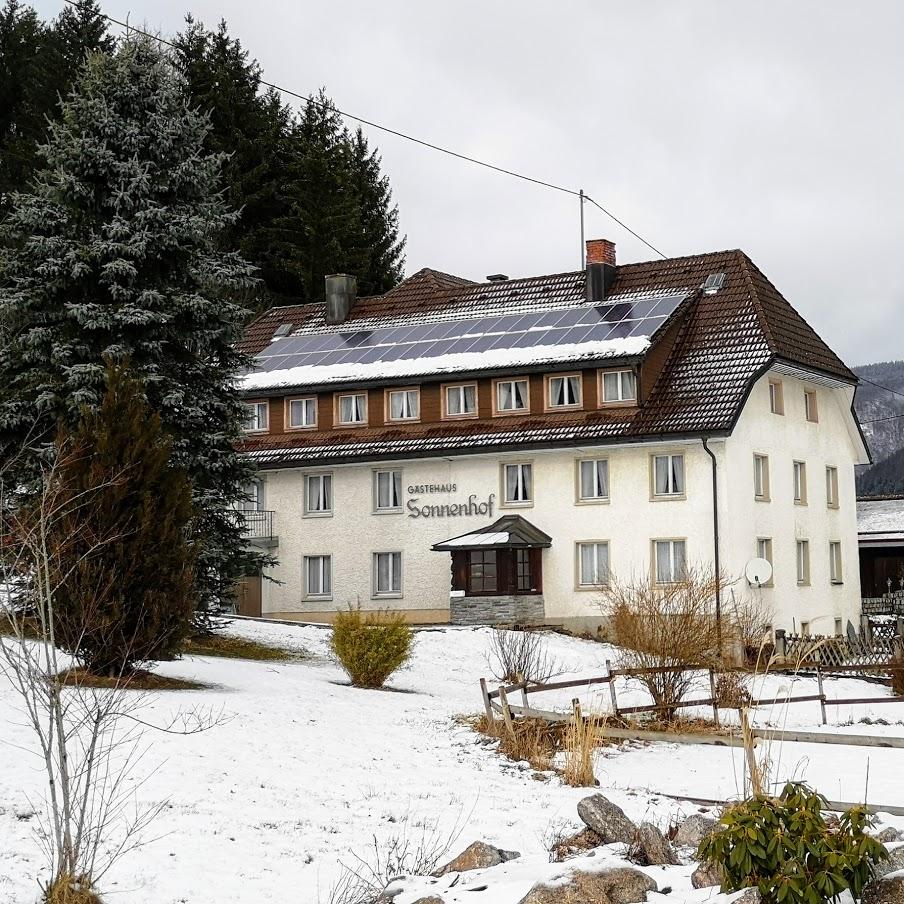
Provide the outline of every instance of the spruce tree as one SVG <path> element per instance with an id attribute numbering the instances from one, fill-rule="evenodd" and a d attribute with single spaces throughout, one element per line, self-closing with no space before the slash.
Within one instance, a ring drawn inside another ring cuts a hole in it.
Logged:
<path id="1" fill-rule="evenodd" d="M 235 450 L 243 413 L 234 377 L 248 363 L 235 347 L 246 312 L 240 301 L 253 288 L 252 269 L 237 253 L 220 250 L 220 236 L 237 221 L 218 191 L 223 156 L 204 152 L 209 121 L 188 103 L 184 81 L 154 41 L 138 37 L 124 40 L 113 55 L 92 55 L 42 149 L 44 163 L 30 192 L 15 194 L 5 230 L 4 259 L 0 271 L 0 443 L 0 463 L 28 448 L 32 463 L 49 451 L 57 422 L 76 423 L 86 406 L 97 407 L 105 388 L 106 360 L 128 360 L 145 385 L 147 397 L 173 441 L 173 462 L 184 469 L 192 482 L 199 547 L 197 588 L 202 612 L 230 601 L 234 578 L 256 560 L 246 549 L 231 506 L 252 472 Z"/>
<path id="2" fill-rule="evenodd" d="M 189 631 L 194 611 L 195 547 L 187 540 L 193 513 L 188 475 L 171 464 L 171 441 L 162 428 L 160 416 L 147 405 L 140 381 L 126 370 L 114 367 L 109 370 L 105 394 L 98 410 L 87 409 L 71 434 L 65 427 L 58 438 L 58 465 L 52 473 L 53 516 L 48 527 L 48 546 L 58 578 L 54 592 L 54 630 L 59 647 L 71 653 L 95 674 L 125 675 L 140 663 L 174 657 Z"/>

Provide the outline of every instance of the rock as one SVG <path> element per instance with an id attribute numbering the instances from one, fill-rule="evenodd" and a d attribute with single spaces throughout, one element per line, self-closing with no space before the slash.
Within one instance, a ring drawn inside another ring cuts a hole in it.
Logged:
<path id="1" fill-rule="evenodd" d="M 672 841 L 674 845 L 697 848 L 703 840 L 713 833 L 718 824 L 717 819 L 699 814 L 691 814 L 679 826 Z"/>
<path id="2" fill-rule="evenodd" d="M 639 827 L 629 849 L 628 857 L 631 861 L 643 866 L 662 865 L 667 864 L 676 865 L 680 862 L 672 846 L 659 829 L 648 822 L 644 822 Z"/>
<path id="3" fill-rule="evenodd" d="M 629 844 L 633 841 L 637 830 L 635 826 L 619 807 L 600 794 L 595 794 L 581 800 L 577 806 L 578 815 L 585 824 L 602 838 L 604 843 L 623 842 Z"/>
<path id="4" fill-rule="evenodd" d="M 861 904 L 904 904 L 904 876 L 898 876 L 878 879 L 870 882 L 863 888 L 861 900 Z"/>
<path id="5" fill-rule="evenodd" d="M 892 827 L 886 827 L 875 837 L 884 844 L 897 842 L 898 841 L 904 840 L 904 836 L 899 830 Z"/>
<path id="6" fill-rule="evenodd" d="M 416 900 L 413 904 L 444 904 L 443 900 L 439 896 L 432 895 L 428 897 L 423 897 Z"/>
<path id="7" fill-rule="evenodd" d="M 638 870 L 627 868 L 613 868 L 594 873 L 581 871 L 573 873 L 568 884 L 556 886 L 550 886 L 539 884 L 532 888 L 518 904 L 634 904 L 647 901 L 647 893 L 658 890 L 655 881 Z"/>
<path id="8" fill-rule="evenodd" d="M 590 850 L 603 844 L 602 838 L 591 829 L 586 828 L 572 835 L 561 839 L 554 844 L 550 851 L 555 862 L 561 862 L 576 854 Z"/>
<path id="9" fill-rule="evenodd" d="M 708 888 L 715 886 L 720 886 L 723 880 L 723 872 L 721 867 L 717 864 L 709 862 L 705 862 L 700 864 L 691 876 L 691 880 L 692 886 L 696 889 Z"/>
<path id="10" fill-rule="evenodd" d="M 875 864 L 873 868 L 874 878 L 879 879 L 883 878 L 891 873 L 904 869 L 904 845 L 898 845 L 893 848 L 889 848 L 889 858 L 885 861 L 881 863 Z"/>
<path id="11" fill-rule="evenodd" d="M 455 858 L 432 874 L 437 877 L 453 872 L 462 872 L 491 867 L 519 857 L 520 852 L 505 851 L 483 842 L 478 841 L 471 844 Z"/>
<path id="12" fill-rule="evenodd" d="M 731 904 L 762 904 L 762 897 L 758 889 L 752 887 L 746 889 L 741 895 L 733 900 Z"/>

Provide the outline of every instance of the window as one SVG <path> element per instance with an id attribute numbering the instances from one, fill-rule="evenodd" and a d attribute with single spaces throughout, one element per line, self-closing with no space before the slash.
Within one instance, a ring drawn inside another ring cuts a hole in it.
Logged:
<path id="1" fill-rule="evenodd" d="M 315 397 L 289 399 L 287 403 L 287 429 L 296 429 L 317 427 L 317 401 Z"/>
<path id="2" fill-rule="evenodd" d="M 809 621 L 801 621 L 801 635 L 805 637 L 810 637 L 810 625 Z"/>
<path id="3" fill-rule="evenodd" d="M 243 497 L 239 502 L 237 507 L 243 511 L 261 511 L 264 507 L 264 490 L 262 481 L 258 480 L 252 480 L 243 487 L 242 495 Z"/>
<path id="4" fill-rule="evenodd" d="M 796 460 L 793 464 L 793 477 L 794 499 L 795 504 L 803 505 L 807 505 L 807 493 L 806 464 Z"/>
<path id="5" fill-rule="evenodd" d="M 408 389 L 406 390 L 393 390 L 387 392 L 387 405 L 386 418 L 390 421 L 405 421 L 418 420 L 420 416 L 420 395 L 418 389 Z"/>
<path id="6" fill-rule="evenodd" d="M 636 401 L 636 379 L 633 370 L 618 370 L 601 372 L 601 389 L 600 394 L 601 404 L 613 404 Z"/>
<path id="7" fill-rule="evenodd" d="M 444 386 L 444 395 L 445 417 L 450 418 L 477 417 L 477 384 L 472 384 Z"/>
<path id="8" fill-rule="evenodd" d="M 244 402 L 245 414 L 243 428 L 245 432 L 262 432 L 268 430 L 268 420 L 269 406 L 267 401 Z"/>
<path id="9" fill-rule="evenodd" d="M 773 542 L 771 538 L 758 538 L 756 542 L 756 557 L 764 559 L 773 565 Z M 767 582 L 761 586 L 769 587 L 773 587 L 773 577 Z"/>
<path id="10" fill-rule="evenodd" d="M 842 618 L 834 618 L 834 633 L 836 637 L 842 636 L 843 632 L 843 622 Z"/>
<path id="11" fill-rule="evenodd" d="M 402 470 L 380 470 L 374 472 L 374 510 L 378 512 L 400 511 L 402 507 Z"/>
<path id="12" fill-rule="evenodd" d="M 759 501 L 769 501 L 770 494 L 769 473 L 769 460 L 767 455 L 754 454 L 754 491 L 755 499 Z"/>
<path id="13" fill-rule="evenodd" d="M 654 553 L 656 582 L 662 584 L 678 582 L 686 576 L 686 540 L 655 540 L 654 545 Z"/>
<path id="14" fill-rule="evenodd" d="M 319 555 L 317 556 L 305 556 L 303 565 L 304 575 L 304 594 L 306 598 L 329 598 L 332 592 L 331 579 L 331 555 Z"/>
<path id="15" fill-rule="evenodd" d="M 567 375 L 565 376 L 551 376 L 547 378 L 547 407 L 552 408 L 571 408 L 580 407 L 582 399 L 581 388 L 581 377 L 577 375 Z"/>
<path id="16" fill-rule="evenodd" d="M 813 423 L 818 422 L 818 415 L 817 394 L 815 390 L 805 390 L 804 395 L 805 411 L 806 421 Z"/>
<path id="17" fill-rule="evenodd" d="M 363 392 L 353 394 L 341 395 L 337 396 L 337 420 L 340 425 L 347 426 L 365 425 L 367 421 L 367 395 Z"/>
<path id="18" fill-rule="evenodd" d="M 322 516 L 332 514 L 332 474 L 306 474 L 305 482 L 304 515 Z"/>
<path id="19" fill-rule="evenodd" d="M 470 550 L 468 554 L 468 591 L 475 594 L 483 594 L 497 592 L 498 583 L 497 550 Z"/>
<path id="20" fill-rule="evenodd" d="M 783 390 L 782 381 L 777 379 L 770 379 L 769 384 L 770 408 L 773 414 L 784 415 L 783 394 Z"/>
<path id="21" fill-rule="evenodd" d="M 532 465 L 528 463 L 503 464 L 503 495 L 504 503 L 508 505 L 529 504 L 533 501 L 532 490 Z"/>
<path id="22" fill-rule="evenodd" d="M 609 500 L 609 463 L 607 459 L 594 459 L 578 461 L 578 501 L 592 501 Z"/>
<path id="23" fill-rule="evenodd" d="M 609 581 L 609 542 L 583 542 L 577 544 L 578 556 L 578 584 L 582 587 L 597 587 L 606 585 Z"/>
<path id="24" fill-rule="evenodd" d="M 500 380 L 495 383 L 495 401 L 497 413 L 504 413 L 528 410 L 528 382 L 525 378 L 521 380 Z"/>
<path id="25" fill-rule="evenodd" d="M 534 589 L 532 569 L 531 566 L 531 550 L 518 547 L 515 551 L 515 569 L 516 591 L 523 593 L 529 592 Z"/>
<path id="26" fill-rule="evenodd" d="M 400 596 L 402 591 L 401 552 L 382 552 L 373 554 L 373 567 L 374 571 L 373 578 L 374 596 Z"/>
<path id="27" fill-rule="evenodd" d="M 796 544 L 796 559 L 797 581 L 798 585 L 806 585 L 810 583 L 809 542 L 806 540 L 798 540 Z"/>
<path id="28" fill-rule="evenodd" d="M 826 466 L 826 492 L 827 506 L 830 508 L 839 508 L 838 482 L 838 471 L 837 467 L 831 466 Z"/>
<path id="29" fill-rule="evenodd" d="M 685 494 L 684 454 L 652 455 L 653 485 L 653 496 L 658 497 L 679 497 Z"/>
<path id="30" fill-rule="evenodd" d="M 830 570 L 830 582 L 833 584 L 840 584 L 843 582 L 842 577 L 842 566 L 841 543 L 837 541 L 830 541 L 829 546 Z"/>

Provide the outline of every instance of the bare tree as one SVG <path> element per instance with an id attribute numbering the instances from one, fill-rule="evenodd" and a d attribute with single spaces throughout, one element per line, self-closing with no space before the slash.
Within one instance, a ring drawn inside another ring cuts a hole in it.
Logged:
<path id="1" fill-rule="evenodd" d="M 561 664 L 548 652 L 544 635 L 537 631 L 493 629 L 487 661 L 491 672 L 497 680 L 505 682 L 518 682 L 541 683 L 565 671 Z"/>
<path id="2" fill-rule="evenodd" d="M 143 781 L 137 772 L 148 749 L 142 741 L 147 727 L 186 735 L 207 729 L 221 721 L 217 716 L 197 710 L 178 713 L 168 724 L 154 725 L 141 717 L 148 698 L 130 689 L 129 678 L 113 678 L 103 687 L 66 683 L 70 658 L 58 650 L 55 634 L 54 594 L 70 569 L 79 567 L 79 561 L 69 561 L 54 540 L 56 519 L 72 519 L 72 507 L 92 506 L 98 497 L 94 488 L 79 494 L 61 491 L 58 476 L 64 469 L 66 452 L 44 471 L 39 489 L 23 504 L 8 505 L 0 484 L 0 546 L 4 550 L 7 579 L 16 585 L 15 606 L 5 607 L 11 636 L 0 636 L 0 670 L 20 696 L 28 723 L 35 736 L 46 779 L 46 794 L 37 835 L 47 858 L 51 878 L 42 886 L 46 904 L 92 904 L 99 901 L 95 890 L 100 880 L 120 857 L 146 842 L 145 832 L 167 802 L 140 807 L 134 794 Z M 117 537 L 94 535 L 87 544 L 79 537 L 84 556 Z M 98 587 L 98 602 L 103 600 L 104 587 Z"/>

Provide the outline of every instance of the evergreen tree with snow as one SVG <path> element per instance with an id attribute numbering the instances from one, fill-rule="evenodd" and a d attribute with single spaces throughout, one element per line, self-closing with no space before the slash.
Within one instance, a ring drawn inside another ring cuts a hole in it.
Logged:
<path id="1" fill-rule="evenodd" d="M 242 302 L 253 289 L 252 267 L 235 252 L 221 250 L 220 238 L 237 220 L 220 193 L 219 178 L 224 156 L 205 151 L 209 120 L 189 104 L 183 78 L 153 40 L 131 36 L 120 43 L 115 54 L 91 56 L 41 150 L 44 161 L 30 191 L 12 194 L 0 255 L 0 465 L 17 457 L 22 485 L 28 476 L 25 465 L 51 453 L 58 423 L 76 424 L 85 407 L 97 408 L 105 390 L 106 361 L 128 361 L 145 386 L 148 401 L 172 439 L 173 461 L 190 476 L 197 515 L 199 609 L 208 612 L 230 598 L 234 578 L 251 563 L 231 506 L 250 477 L 250 466 L 234 451 L 243 415 L 234 377 L 248 363 L 234 348 L 246 313 Z"/>

